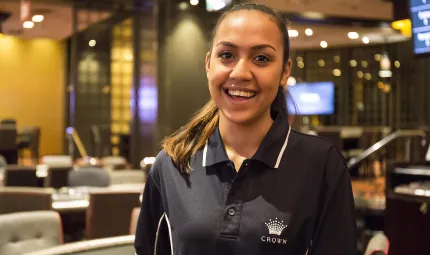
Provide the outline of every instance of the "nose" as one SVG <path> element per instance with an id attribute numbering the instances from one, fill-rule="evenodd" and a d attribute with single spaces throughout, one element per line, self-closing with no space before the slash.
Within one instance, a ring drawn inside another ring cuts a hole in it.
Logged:
<path id="1" fill-rule="evenodd" d="M 230 74 L 230 78 L 236 80 L 250 80 L 252 79 L 252 75 L 250 67 L 250 63 L 248 63 L 247 59 L 242 58 L 242 59 L 239 60 L 233 68 Z"/>

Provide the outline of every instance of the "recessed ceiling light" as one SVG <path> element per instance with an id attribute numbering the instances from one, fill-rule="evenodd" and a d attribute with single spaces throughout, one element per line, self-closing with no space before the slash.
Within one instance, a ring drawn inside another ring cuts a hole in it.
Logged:
<path id="1" fill-rule="evenodd" d="M 34 22 L 30 21 L 26 21 L 23 23 L 23 27 L 29 29 L 34 27 Z"/>
<path id="2" fill-rule="evenodd" d="M 363 37 L 362 40 L 364 44 L 368 44 L 370 41 L 368 37 Z"/>
<path id="3" fill-rule="evenodd" d="M 297 37 L 299 34 L 297 30 L 288 30 L 288 33 L 289 37 Z"/>
<path id="4" fill-rule="evenodd" d="M 322 48 L 327 48 L 328 47 L 328 43 L 326 41 L 322 41 L 321 40 L 320 45 Z"/>
<path id="5" fill-rule="evenodd" d="M 348 38 L 351 39 L 358 39 L 359 38 L 359 34 L 356 32 L 349 32 L 348 34 Z"/>
<path id="6" fill-rule="evenodd" d="M 32 21 L 36 23 L 41 22 L 44 20 L 44 16 L 42 15 L 35 15 L 32 17 Z"/>
<path id="7" fill-rule="evenodd" d="M 190 0 L 190 4 L 194 6 L 197 5 L 198 5 L 199 1 L 200 0 Z"/>
<path id="8" fill-rule="evenodd" d="M 308 36 L 312 36 L 313 34 L 313 30 L 309 28 L 308 27 L 305 31 L 305 34 Z"/>

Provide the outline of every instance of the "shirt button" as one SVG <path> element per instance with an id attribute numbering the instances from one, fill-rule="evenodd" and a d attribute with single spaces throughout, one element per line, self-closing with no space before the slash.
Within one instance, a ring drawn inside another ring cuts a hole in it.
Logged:
<path id="1" fill-rule="evenodd" d="M 236 211 L 235 210 L 234 208 L 230 208 L 228 211 L 228 213 L 230 216 L 234 216 Z"/>

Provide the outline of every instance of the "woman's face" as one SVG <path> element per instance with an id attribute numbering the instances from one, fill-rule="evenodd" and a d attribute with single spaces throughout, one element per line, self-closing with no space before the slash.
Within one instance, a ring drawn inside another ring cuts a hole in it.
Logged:
<path id="1" fill-rule="evenodd" d="M 285 86 L 290 73 L 291 59 L 283 69 L 283 44 L 282 35 L 278 27 L 269 15 L 253 10 L 243 10 L 230 13 L 222 21 L 217 29 L 212 48 L 206 57 L 206 68 L 210 94 L 220 110 L 223 118 L 237 124 L 249 124 L 265 117 L 270 117 L 270 106 L 276 96 L 279 86 Z"/>

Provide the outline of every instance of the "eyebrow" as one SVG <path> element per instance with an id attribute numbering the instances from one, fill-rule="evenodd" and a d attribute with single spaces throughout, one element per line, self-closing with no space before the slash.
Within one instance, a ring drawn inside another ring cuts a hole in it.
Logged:
<path id="1" fill-rule="evenodd" d="M 251 48 L 252 50 L 256 50 L 266 48 L 270 48 L 274 50 L 275 52 L 276 50 L 272 45 L 266 44 L 260 44 L 258 45 L 252 46 Z M 219 42 L 216 46 L 221 45 L 222 45 L 233 48 L 238 48 L 238 46 L 232 43 L 224 41 Z"/>

